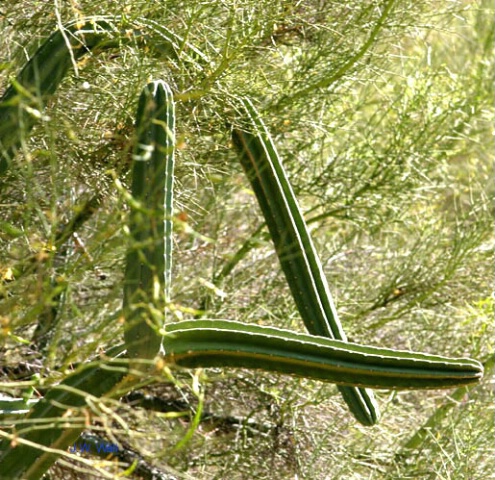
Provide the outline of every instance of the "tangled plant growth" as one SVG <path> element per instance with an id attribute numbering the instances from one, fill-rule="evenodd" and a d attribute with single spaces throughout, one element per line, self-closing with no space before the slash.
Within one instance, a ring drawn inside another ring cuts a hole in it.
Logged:
<path id="1" fill-rule="evenodd" d="M 378 419 L 378 409 L 370 391 L 349 386 L 442 388 L 475 383 L 481 378 L 483 369 L 479 362 L 367 347 L 347 343 L 307 228 L 270 137 L 252 103 L 247 100 L 240 101 L 250 121 L 259 130 L 255 136 L 236 129 L 233 134 L 241 154 L 241 161 L 259 200 L 297 306 L 310 332 L 339 340 L 325 343 L 321 337 L 306 337 L 286 331 L 251 326 L 237 322 L 199 320 L 163 326 L 161 308 L 169 302 L 172 252 L 172 228 L 175 127 L 175 117 L 172 93 L 165 83 L 158 81 L 146 86 L 140 98 L 136 123 L 137 137 L 133 155 L 130 231 L 133 241 L 127 256 L 124 289 L 125 347 L 131 362 L 127 377 L 122 364 L 112 358 L 108 365 L 87 366 L 48 391 L 44 399 L 28 413 L 27 423 L 65 417 L 67 412 L 84 404 L 86 395 L 97 397 L 111 392 L 122 383 L 127 388 L 134 369 L 141 370 L 140 362 L 158 359 L 166 365 L 196 367 L 229 366 L 258 368 L 336 382 L 356 418 L 365 425 L 373 425 Z M 32 113 L 29 102 L 32 91 L 37 91 L 43 108 L 44 97 L 55 91 L 73 52 L 86 52 L 85 37 L 89 35 L 91 48 L 96 48 L 107 35 L 111 25 L 107 19 L 95 18 L 56 32 L 38 50 L 3 97 L 1 107 L 4 129 L 2 136 L 3 171 L 8 169 L 23 138 L 30 130 L 30 118 L 24 119 L 25 112 Z M 23 446 L 3 444 L 2 467 L 12 477 L 40 478 L 56 457 L 56 452 L 42 453 L 41 445 L 66 449 L 81 432 L 81 427 L 52 427 L 33 433 L 14 433 L 9 439 Z M 56 304 L 51 316 L 51 325 L 43 325 L 42 330 L 49 334 L 57 317 Z M 67 33 L 78 41 L 67 48 Z M 149 365 L 143 372 L 151 372 L 157 366 Z M 25 427 L 19 421 L 15 427 L 22 432 Z M 122 348 L 116 347 L 118 357 L 122 355 Z M 66 387 L 76 390 L 67 394 Z"/>
<path id="2" fill-rule="evenodd" d="M 369 319 L 372 322 L 370 326 L 377 331 L 377 327 L 384 325 L 393 327 L 387 330 L 389 335 L 393 332 L 394 322 L 394 315 L 398 315 L 404 312 L 408 311 L 406 307 L 408 306 L 406 300 L 411 301 L 412 304 L 415 305 L 421 300 L 421 295 L 425 296 L 423 300 L 419 305 L 428 306 L 428 300 L 431 296 L 428 291 L 429 288 L 431 293 L 439 290 L 437 289 L 442 286 L 442 281 L 448 281 L 448 275 L 444 275 L 443 278 L 438 276 L 433 275 L 426 278 L 431 282 L 429 285 L 425 282 L 421 283 L 422 279 L 421 275 L 424 275 L 424 270 L 421 269 L 422 265 L 417 266 L 417 265 L 412 264 L 416 268 L 412 269 L 408 269 L 413 271 L 414 275 L 411 276 L 408 283 L 407 278 L 408 277 L 404 278 L 404 272 L 400 272 L 401 276 L 398 275 L 396 279 L 392 278 L 392 281 L 390 283 L 391 288 L 387 291 L 385 288 L 385 295 L 382 295 L 382 297 L 377 297 L 377 301 L 373 304 L 372 302 L 366 306 L 366 302 L 363 302 L 363 305 L 368 312 L 370 312 Z M 308 174 L 304 169 L 297 172 L 297 165 L 289 161 L 287 165 L 292 174 L 293 178 L 298 179 L 299 177 L 301 183 L 297 186 L 297 179 L 296 182 L 296 190 L 304 194 L 305 188 L 307 188 L 306 192 L 310 195 L 305 196 L 306 200 L 310 206 L 310 209 L 308 209 L 310 216 L 308 214 L 310 226 L 312 221 L 316 223 L 317 222 L 327 222 L 333 218 L 337 219 L 341 218 L 338 216 L 344 213 L 347 213 L 345 209 L 339 211 L 338 204 L 333 215 L 327 215 L 328 209 L 323 208 L 322 205 L 328 200 L 325 196 L 323 190 L 329 185 L 340 185 L 345 182 L 338 183 L 338 179 L 331 183 L 328 183 L 329 176 L 332 172 L 331 168 L 325 167 L 320 173 L 318 170 L 318 162 L 313 162 L 312 172 L 314 183 L 313 185 L 321 185 L 322 190 L 320 200 L 315 194 L 319 190 L 315 187 L 313 190 L 305 185 Z M 383 188 L 391 188 L 390 184 L 393 183 L 394 178 L 393 173 L 393 169 L 388 171 L 379 165 L 370 165 L 371 170 L 368 172 L 364 169 L 365 178 L 370 180 L 370 185 L 364 187 L 360 189 L 356 188 L 353 194 L 352 187 L 350 193 L 351 193 L 350 197 L 343 195 L 341 197 L 346 200 L 351 201 L 350 205 L 355 204 L 356 207 L 359 207 L 359 202 L 360 196 L 365 197 L 363 198 L 373 199 L 373 195 L 376 195 L 376 192 L 381 192 L 382 196 L 384 192 Z M 480 238 L 487 238 L 483 236 L 483 231 L 481 227 L 481 223 L 479 223 L 476 228 L 473 229 L 473 235 L 470 239 L 468 235 L 454 240 L 459 244 L 459 248 L 455 248 L 453 253 L 447 260 L 443 265 L 439 262 L 433 264 L 439 273 L 453 275 L 458 267 L 458 266 L 462 264 L 462 256 L 466 254 L 465 252 L 474 251 L 469 249 L 474 247 L 472 245 L 480 245 Z M 194 245 L 199 243 L 204 249 L 204 245 L 212 245 L 212 241 L 198 233 L 195 233 L 201 231 L 201 221 L 199 220 L 196 224 L 196 232 L 193 231 L 190 230 L 190 226 L 188 223 L 182 224 L 183 230 L 181 234 L 184 241 L 186 246 L 189 242 L 194 249 Z M 312 152 L 308 152 L 308 148 L 304 144 L 304 139 L 298 137 L 298 131 L 297 126 L 293 127 L 293 131 L 287 130 L 287 125 L 280 125 L 281 129 L 279 130 L 287 132 L 289 140 L 288 143 L 298 146 L 298 148 L 301 153 L 301 157 L 303 160 L 306 158 L 306 154 L 308 155 Z M 274 319 L 278 318 L 282 319 L 285 315 L 283 315 L 281 311 L 277 315 L 277 308 L 284 307 L 284 302 L 278 304 L 281 306 L 278 306 L 274 303 L 270 301 L 270 297 L 265 295 L 262 290 L 260 292 L 261 296 L 258 298 L 264 298 L 265 308 L 268 315 Z M 46 291 L 48 292 L 48 296 L 43 299 L 43 303 L 46 303 L 45 307 L 51 307 L 55 300 L 57 300 L 57 296 L 55 294 L 56 290 L 55 286 L 67 288 L 65 285 L 61 285 L 60 278 L 54 277 L 55 283 L 51 281 L 49 285 L 46 285 Z M 220 312 L 228 310 L 225 310 L 230 308 L 228 304 L 232 305 L 232 300 L 235 300 L 236 296 L 234 290 L 230 290 L 231 294 L 230 302 L 228 301 L 221 304 L 216 301 L 214 301 L 213 305 L 210 301 L 210 310 L 214 312 L 216 316 L 225 316 Z M 232 187 L 227 181 L 222 185 L 218 185 L 218 180 L 216 180 L 209 174 L 206 178 L 211 178 L 212 185 L 217 185 L 213 188 L 215 188 L 215 196 L 228 195 L 233 192 Z M 401 172 L 402 178 L 404 178 L 411 182 L 411 185 L 414 186 L 414 182 L 418 180 L 415 180 L 413 175 L 415 172 L 414 168 L 406 169 L 405 173 L 400 169 L 406 167 L 414 167 L 414 164 L 408 165 L 399 162 L 399 160 L 403 160 L 399 157 L 397 157 L 398 164 L 397 167 L 397 173 Z M 225 72 L 221 73 L 218 69 L 216 72 L 214 71 L 211 76 L 209 81 L 205 82 L 201 85 L 203 89 L 204 88 L 212 90 L 215 92 L 216 83 L 214 82 L 209 83 L 211 79 L 214 79 L 216 74 L 222 73 L 222 75 L 225 75 Z M 245 251 L 249 251 L 252 245 L 262 244 L 263 240 L 262 236 L 254 237 L 244 244 L 249 246 L 243 249 L 239 250 L 241 252 Z M 242 319 L 249 319 L 254 313 L 256 317 L 261 319 L 255 309 L 251 311 L 248 308 L 247 312 L 246 309 L 243 314 L 241 309 L 234 313 L 236 317 L 240 314 L 243 315 Z M 187 314 L 192 311 L 187 307 L 187 303 L 182 303 L 184 305 L 177 304 L 175 312 L 176 315 L 182 315 Z M 217 233 L 215 236 L 211 234 L 215 232 L 212 232 L 209 227 L 202 230 L 204 232 L 208 234 L 215 239 L 215 243 L 218 244 L 218 250 L 219 252 L 222 240 L 222 236 Z M 60 346 L 55 335 L 55 339 L 51 339 L 47 343 L 47 347 L 46 351 L 50 354 L 50 348 L 52 353 Z M 347 242 L 354 242 L 353 238 L 356 239 L 357 230 L 353 232 L 351 227 L 347 233 L 345 227 L 342 232 L 348 237 Z M 204 402 L 204 393 L 200 392 L 196 387 L 192 391 L 197 393 L 200 401 L 195 419 L 199 418 L 198 414 L 201 410 L 201 402 Z M 293 99 L 295 105 L 302 108 L 300 110 L 304 117 L 304 111 L 310 107 L 310 105 L 298 105 L 297 97 L 296 95 Z M 200 89 L 195 90 L 193 96 L 189 91 L 188 95 L 192 95 L 188 98 L 194 98 L 195 95 L 199 95 L 203 98 L 206 98 L 205 92 Z M 31 313 L 31 317 L 25 315 L 23 318 L 26 323 L 24 324 L 29 324 L 29 318 L 34 318 L 38 313 L 40 309 L 39 308 Z M 209 288 L 207 289 L 214 294 L 221 293 L 208 285 L 212 285 L 211 283 L 205 282 L 204 281 L 199 283 Z M 243 254 L 238 255 L 234 255 L 232 258 L 235 260 L 228 260 L 226 264 L 228 266 L 230 261 L 234 268 L 235 268 L 236 259 L 242 258 Z M 380 231 L 380 226 L 378 222 L 375 226 L 372 224 L 368 234 L 373 235 L 373 229 L 376 228 L 375 232 L 376 231 Z M 236 290 L 243 292 L 242 286 L 245 281 L 241 275 L 240 279 L 238 275 L 238 286 L 242 288 Z M 99 328 L 103 328 L 103 325 L 97 326 L 99 325 L 95 322 L 91 329 L 96 335 Z M 217 164 L 206 161 L 205 163 L 206 167 L 204 168 L 218 168 Z M 189 210 L 189 213 L 180 217 L 182 221 L 187 220 L 194 210 Z M 13 293 L 15 291 L 15 285 L 18 281 L 16 278 L 16 282 L 7 284 Z M 195 69 L 201 63 L 195 57 L 191 63 L 195 65 Z M 355 221 L 358 228 L 359 226 L 359 215 L 350 218 Z M 184 180 L 181 181 L 184 182 L 184 190 L 182 191 L 187 191 L 187 174 Z M 414 337 L 418 339 L 418 343 L 421 338 L 419 330 Z M 208 208 L 208 203 L 206 202 L 201 205 L 206 211 Z M 359 334 L 359 330 L 352 326 L 351 330 L 355 333 Z M 357 266 L 351 263 L 350 268 L 346 271 L 353 271 L 351 270 Z M 80 355 L 81 352 L 79 352 L 79 360 L 85 360 L 84 355 Z M 229 104 L 234 104 L 233 99 L 227 97 Z M 415 249 L 413 248 L 411 251 L 411 258 L 414 258 Z M 398 314 L 394 308 L 397 304 L 400 306 Z M 219 158 L 225 155 L 222 151 L 218 151 Z M 362 316 L 364 314 L 357 309 L 355 313 Z M 435 229 L 438 225 L 434 225 L 431 231 L 435 234 Z M 438 278 L 438 282 L 436 286 L 432 281 L 436 279 L 434 278 Z M 42 314 L 46 314 L 46 312 L 49 308 L 42 309 Z M 349 155 L 353 155 L 353 148 L 349 148 L 350 152 Z M 193 142 L 192 137 L 188 137 L 187 140 L 189 142 Z M 204 385 L 208 381 L 205 377 L 202 381 Z M 201 220 L 201 214 L 198 212 L 196 216 Z M 200 113 L 196 118 L 199 120 L 202 118 Z M 285 94 L 282 92 L 279 98 L 283 98 Z M 208 118 L 207 112 L 209 111 L 205 110 L 205 118 Z M 215 285 L 215 281 L 213 283 L 213 287 L 218 288 L 219 285 Z M 216 142 L 219 140 L 213 136 L 212 139 Z M 373 315 L 375 311 L 378 314 L 374 319 Z M 273 111 L 276 111 L 280 106 L 276 108 L 274 105 Z M 64 289 L 63 293 L 65 296 L 68 292 Z M 435 305 L 435 298 L 431 298 L 433 299 L 432 305 Z M 367 334 L 361 338 L 369 338 L 368 334 Z M 273 323 L 269 318 L 266 323 Z M 223 286 L 224 289 L 228 287 L 228 283 Z M 72 268 L 74 273 L 76 271 L 73 264 Z M 174 297 L 177 298 L 181 301 L 180 295 Z M 186 297 L 188 296 L 183 295 L 184 300 L 187 302 Z M 475 220 L 477 219 L 471 216 L 471 221 Z M 192 286 L 194 292 L 194 282 L 189 286 Z M 70 362 L 70 354 L 66 359 Z M 53 158 L 53 163 L 53 167 L 55 164 L 55 158 Z M 205 195 L 205 200 L 208 200 L 208 195 Z M 345 222 L 346 217 L 342 217 L 342 220 Z M 421 204 L 419 204 L 417 208 L 421 209 Z M 367 299 L 366 295 L 363 295 L 363 299 Z M 70 307 L 74 313 L 78 313 L 72 309 L 74 307 Z M 384 281 L 382 286 L 387 287 Z M 382 315 L 385 311 L 387 314 L 386 316 Z M 388 213 L 393 216 L 393 211 Z M 231 61 L 235 64 L 235 58 Z M 233 80 L 227 76 L 227 80 Z M 187 87 L 185 90 L 183 87 L 182 91 L 187 91 Z M 344 257 L 345 260 L 348 261 L 348 257 Z M 393 308 L 387 308 L 390 304 Z M 409 311 L 411 311 L 411 305 L 409 305 Z M 402 312 L 400 312 L 400 308 L 404 308 Z M 57 371 L 60 367 L 60 363 L 57 367 Z M 49 122 L 47 118 L 44 123 Z M 70 272 L 70 269 L 64 271 L 66 272 Z M 179 288 L 180 286 L 180 277 L 179 275 Z M 387 319 L 387 316 L 390 312 L 391 314 Z M 58 334 L 60 339 L 60 328 Z M 287 142 L 282 142 L 281 145 L 285 144 Z M 394 153 L 392 149 L 389 153 Z M 428 268 L 428 264 L 423 265 Z M 386 278 L 387 282 L 391 278 Z M 184 98 L 188 99 L 187 94 Z M 268 107 L 267 112 L 271 111 Z M 399 196 L 398 201 L 402 200 Z M 451 351 L 456 352 L 455 348 Z M 189 430 L 189 434 L 190 433 L 194 430 Z M 318 158 L 316 155 L 312 158 Z M 72 253 L 72 259 L 75 259 Z M 211 72 L 211 71 L 207 73 L 208 76 Z M 367 12 L 363 12 L 364 16 Z M 138 47 L 142 48 L 142 44 Z M 416 151 L 420 152 L 420 148 Z M 331 190 L 328 194 L 332 194 Z M 211 221 L 210 217 L 208 225 Z M 221 218 L 217 220 L 221 222 Z M 370 293 L 378 293 L 374 291 Z M 200 295 L 204 296 L 204 292 Z M 51 357 L 47 354 L 47 358 Z M 105 185 L 105 180 L 102 184 Z M 188 277 L 183 277 L 185 280 Z M 198 288 L 198 292 L 201 293 L 201 292 Z M 41 272 L 37 272 L 40 274 L 41 278 Z M 414 282 L 418 283 L 416 286 Z M 180 66 L 183 67 L 184 63 Z M 257 227 L 254 231 L 258 230 Z M 417 250 L 421 253 L 420 249 Z M 213 278 L 214 281 L 216 274 Z M 280 105 L 284 105 L 281 102 Z M 276 121 L 272 123 L 276 124 Z M 398 141 L 398 147 L 400 142 Z M 49 156 L 44 158 L 50 158 Z M 207 166 L 211 164 L 211 167 Z M 328 167 L 332 167 L 329 164 Z M 314 196 L 314 202 L 312 199 Z M 180 197 L 178 201 L 181 201 Z M 84 211 L 84 208 L 80 209 Z M 87 238 L 90 238 L 89 234 Z M 477 234 L 478 238 L 475 238 Z M 248 256 L 243 258 L 249 258 Z M 39 265 L 38 268 L 42 268 Z M 399 282 L 405 282 L 403 284 Z M 416 344 L 418 347 L 419 343 Z M 207 126 L 205 131 L 207 131 Z M 214 170 L 209 170 L 212 172 Z M 48 258 L 49 262 L 51 260 Z M 189 288 L 188 295 L 190 291 Z M 17 324 L 20 326 L 22 324 Z M 90 351 L 88 347 L 88 352 Z M 335 143 L 338 145 L 338 142 Z M 311 185 L 311 182 L 308 184 Z M 347 244 L 351 245 L 352 243 Z M 180 252 L 180 249 L 177 251 Z M 431 259 L 434 261 L 434 258 Z M 379 325 L 376 323 L 379 322 Z M 182 79 L 185 77 L 181 77 Z M 310 147 L 309 142 L 308 145 Z M 201 151 L 200 149 L 197 151 Z M 44 157 L 40 157 L 41 159 Z M 418 243 L 418 245 L 422 245 Z M 48 252 L 50 251 L 48 248 Z M 435 273 L 435 269 L 433 272 Z M 361 330 L 362 332 L 365 330 Z M 395 342 L 391 342 L 392 344 Z M 351 466 L 348 468 L 352 468 Z M 187 159 L 187 153 L 186 156 Z M 345 175 L 344 178 L 345 181 Z M 385 192 L 386 195 L 386 189 Z M 359 214 L 359 208 L 358 211 Z M 407 227 L 407 221 L 406 224 Z M 194 421 L 193 424 L 194 427 Z"/>

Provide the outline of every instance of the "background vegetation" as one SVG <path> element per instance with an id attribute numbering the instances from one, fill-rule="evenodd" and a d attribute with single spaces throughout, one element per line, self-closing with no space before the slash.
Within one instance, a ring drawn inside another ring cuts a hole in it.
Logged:
<path id="1" fill-rule="evenodd" d="M 249 371 L 212 370 L 178 374 L 167 382 L 141 390 L 169 405 L 160 412 L 109 400 L 92 419 L 84 409 L 78 412 L 90 429 L 125 448 L 139 452 L 145 461 L 177 478 L 433 479 L 487 479 L 493 476 L 493 381 L 490 359 L 493 354 L 492 250 L 493 246 L 490 163 L 493 152 L 493 9 L 490 1 L 333 1 L 235 0 L 206 2 L 129 0 L 120 2 L 87 0 L 19 1 L 0 6 L 0 81 L 4 87 L 38 45 L 59 23 L 89 15 L 116 14 L 154 19 L 188 40 L 210 58 L 190 64 L 168 58 L 165 52 L 134 43 L 82 61 L 53 100 L 13 168 L 0 182 L 0 297 L 2 392 L 18 396 L 23 393 L 7 386 L 10 380 L 40 375 L 33 385 L 39 390 L 59 380 L 71 365 L 88 359 L 123 336 L 120 314 L 128 212 L 124 192 L 128 188 L 134 114 L 139 91 L 149 78 L 164 78 L 176 93 L 178 139 L 173 299 L 176 317 L 205 315 L 303 330 L 252 193 L 231 148 L 228 124 L 235 120 L 233 95 L 248 94 L 254 98 L 274 137 L 312 230 L 344 325 L 352 341 L 475 358 L 487 363 L 488 372 L 480 386 L 456 391 L 406 392 L 377 391 L 384 417 L 376 428 L 360 427 L 348 413 L 334 385 Z M 62 459 L 51 471 L 51 478 L 112 478 L 123 470 L 113 461 L 75 462 L 75 457 Z M 52 249 L 57 234 L 89 200 L 96 207 L 62 252 Z"/>

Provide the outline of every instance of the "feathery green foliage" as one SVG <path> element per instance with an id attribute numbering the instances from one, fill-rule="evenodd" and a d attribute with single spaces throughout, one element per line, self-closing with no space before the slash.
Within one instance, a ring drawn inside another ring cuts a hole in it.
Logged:
<path id="1" fill-rule="evenodd" d="M 113 344 L 119 328 L 127 205 L 125 190 L 113 181 L 118 177 L 126 185 L 135 101 L 143 84 L 164 74 L 177 95 L 178 135 L 177 205 L 173 316 L 194 316 L 206 292 L 213 300 L 208 305 L 208 316 L 300 329 L 300 321 L 255 208 L 244 208 L 252 196 L 228 146 L 230 133 L 223 128 L 226 114 L 238 129 L 232 92 L 249 95 L 270 127 L 339 306 L 340 318 L 350 339 L 361 342 L 376 338 L 376 344 L 485 359 L 493 350 L 491 284 L 492 237 L 490 164 L 493 109 L 491 5 L 486 2 L 395 2 L 367 50 L 351 65 L 347 61 L 362 50 L 388 2 L 311 2 L 289 5 L 285 2 L 150 3 L 133 0 L 122 6 L 128 20 L 143 15 L 181 36 L 178 59 L 165 47 L 143 55 L 153 42 L 139 43 L 131 34 L 118 50 L 86 55 L 77 65 L 78 71 L 50 101 L 29 143 L 22 137 L 21 151 L 0 186 L 1 219 L 0 311 L 5 362 L 2 390 L 18 397 L 29 385 L 44 394 L 44 386 L 59 382 L 72 362 L 88 361 L 96 351 Z M 113 405 L 98 415 L 104 420 L 117 411 L 126 425 L 106 423 L 101 432 L 124 439 L 163 469 L 170 467 L 198 476 L 277 478 L 283 476 L 305 478 L 485 478 L 493 472 L 492 425 L 485 420 L 493 400 L 489 377 L 466 392 L 444 418 L 433 413 L 449 401 L 447 393 L 375 392 L 384 412 L 380 429 L 360 430 L 341 410 L 341 399 L 330 385 L 257 373 L 212 371 L 180 375 L 167 387 L 144 389 L 155 398 L 181 398 L 195 410 L 198 399 L 214 419 L 233 411 L 237 427 L 209 420 L 190 430 L 187 448 L 172 450 L 185 434 L 183 425 L 160 413 Z M 3 85 L 57 24 L 95 13 L 113 14 L 114 2 L 82 0 L 75 3 L 20 1 L 0 7 L 3 53 L 0 75 Z M 41 362 L 26 347 L 41 311 L 56 304 L 59 320 Z M 68 478 L 77 467 L 79 476 L 92 473 L 104 477 L 119 472 L 108 462 L 77 462 L 73 455 L 50 472 L 53 478 Z M 95 192 L 103 194 L 97 209 L 76 228 L 78 237 L 66 236 L 67 254 L 62 265 L 53 254 L 61 227 L 72 225 Z M 332 83 L 297 98 L 297 92 L 335 74 L 348 63 L 349 68 Z M 431 417 L 420 445 L 400 456 L 396 454 Z M 43 379 L 19 382 L 25 360 Z M 196 54 L 188 61 L 184 38 L 210 56 L 207 62 Z M 214 281 L 227 264 L 230 272 L 218 285 Z M 195 413 L 175 407 L 184 419 Z M 66 287 L 59 303 L 54 288 Z M 245 244 L 241 261 L 232 261 Z M 50 283 L 55 268 L 58 285 Z"/>

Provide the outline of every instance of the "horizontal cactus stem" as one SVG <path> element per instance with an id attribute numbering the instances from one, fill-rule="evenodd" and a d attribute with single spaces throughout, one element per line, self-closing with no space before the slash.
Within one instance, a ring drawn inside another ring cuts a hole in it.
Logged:
<path id="1" fill-rule="evenodd" d="M 483 374 L 483 366 L 475 360 L 460 358 L 451 358 L 421 353 L 366 346 L 330 339 L 295 333 L 270 327 L 263 327 L 227 321 L 198 320 L 179 322 L 168 326 L 164 342 L 164 348 L 169 362 L 184 367 L 236 367 L 260 369 L 312 378 L 338 384 L 378 388 L 411 389 L 428 389 L 449 388 L 478 382 Z"/>

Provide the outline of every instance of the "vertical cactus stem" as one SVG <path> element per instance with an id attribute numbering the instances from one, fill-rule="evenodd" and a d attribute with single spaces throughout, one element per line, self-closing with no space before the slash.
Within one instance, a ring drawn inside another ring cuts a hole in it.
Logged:
<path id="1" fill-rule="evenodd" d="M 137 139 L 133 154 L 132 181 L 131 193 L 134 201 L 131 205 L 129 227 L 131 241 L 126 260 L 124 295 L 124 315 L 126 320 L 125 337 L 129 357 L 133 359 L 153 360 L 160 352 L 162 339 L 160 332 L 164 325 L 164 308 L 170 300 L 170 294 L 172 259 L 172 233 L 175 120 L 174 105 L 171 91 L 167 84 L 159 80 L 150 83 L 143 89 L 139 101 L 136 119 Z"/>

